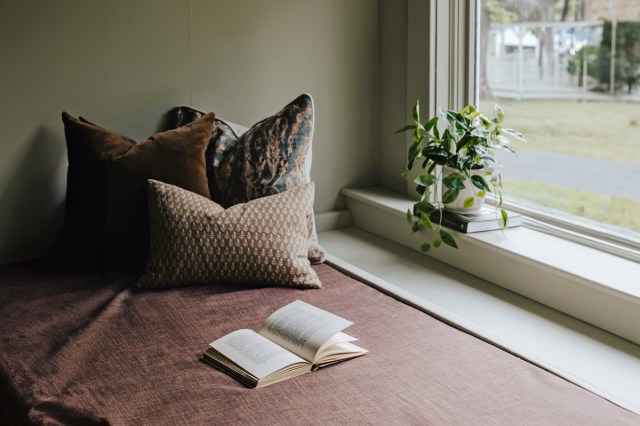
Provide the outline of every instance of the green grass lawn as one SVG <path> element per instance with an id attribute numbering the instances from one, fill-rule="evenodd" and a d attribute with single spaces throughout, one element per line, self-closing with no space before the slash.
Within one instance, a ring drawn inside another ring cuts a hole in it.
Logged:
<path id="1" fill-rule="evenodd" d="M 535 100 L 519 101 L 500 99 L 494 101 L 481 101 L 482 110 L 490 111 L 496 102 L 506 111 L 504 125 L 515 129 L 524 134 L 529 143 L 514 143 L 515 150 L 534 150 L 636 163 L 640 164 L 640 105 L 636 103 L 592 101 L 586 102 L 567 100 Z"/>
<path id="2" fill-rule="evenodd" d="M 525 200 L 543 206 L 566 212 L 574 215 L 640 232 L 640 215 L 636 213 L 640 211 L 640 202 L 622 198 L 569 189 L 551 185 L 513 179 L 503 178 L 504 189 L 503 194 L 506 198 Z"/>
<path id="3" fill-rule="evenodd" d="M 491 112 L 493 104 L 499 103 L 505 111 L 504 125 L 520 131 L 530 143 L 525 144 L 514 142 L 515 151 L 534 150 L 576 156 L 585 156 L 615 161 L 628 162 L 640 165 L 640 105 L 636 103 L 591 101 L 587 102 L 567 100 L 535 100 L 519 101 L 499 99 L 495 101 L 481 101 L 481 108 Z M 640 202 L 632 200 L 526 181 L 516 180 L 503 176 L 504 187 L 503 192 L 506 197 L 520 199 L 578 216 L 640 232 Z"/>

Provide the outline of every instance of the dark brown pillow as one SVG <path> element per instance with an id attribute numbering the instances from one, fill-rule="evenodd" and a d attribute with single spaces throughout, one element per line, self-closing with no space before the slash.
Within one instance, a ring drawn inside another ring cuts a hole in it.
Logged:
<path id="1" fill-rule="evenodd" d="M 63 246 L 65 259 L 84 269 L 143 270 L 148 256 L 148 223 L 146 205 L 146 179 L 154 179 L 173 184 L 206 197 L 210 196 L 208 188 L 204 153 L 213 129 L 214 114 L 210 113 L 188 125 L 169 131 L 156 134 L 138 145 L 131 139 L 63 112 L 62 117 L 65 129 L 69 161 L 65 220 L 63 228 Z"/>

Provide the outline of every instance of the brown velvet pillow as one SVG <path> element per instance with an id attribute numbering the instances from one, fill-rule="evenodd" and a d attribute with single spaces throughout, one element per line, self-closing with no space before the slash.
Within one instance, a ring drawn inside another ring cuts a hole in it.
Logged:
<path id="1" fill-rule="evenodd" d="M 170 183 L 209 198 L 204 153 L 213 129 L 214 114 L 210 113 L 188 125 L 169 131 L 156 134 L 138 145 L 131 139 L 63 112 L 62 117 L 65 129 L 69 162 L 65 219 L 62 238 L 65 259 L 84 269 L 143 270 L 148 256 L 148 223 L 146 205 L 146 179 L 154 179 Z"/>

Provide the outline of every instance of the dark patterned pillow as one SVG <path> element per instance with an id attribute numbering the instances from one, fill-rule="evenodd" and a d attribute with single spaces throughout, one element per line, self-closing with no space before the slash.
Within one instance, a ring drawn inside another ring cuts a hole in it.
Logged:
<path id="1" fill-rule="evenodd" d="M 148 200 L 151 240 L 151 253 L 146 272 L 135 284 L 140 288 L 161 288 L 200 284 L 232 283 L 254 285 L 273 285 L 304 288 L 320 288 L 321 284 L 307 257 L 309 229 L 306 214 L 313 202 L 314 183 L 308 183 L 283 193 L 235 205 L 226 210 L 211 200 L 180 188 L 149 179 Z"/>
<path id="2" fill-rule="evenodd" d="M 213 200 L 226 207 L 263 196 L 276 194 L 310 180 L 310 175 L 313 129 L 313 101 L 309 95 L 303 94 L 286 106 L 278 113 L 259 122 L 249 129 L 216 118 L 216 128 L 207 151 L 208 177 Z M 172 114 L 175 127 L 179 127 L 203 116 L 204 112 L 188 106 L 180 106 L 173 109 Z"/>
<path id="3" fill-rule="evenodd" d="M 223 204 L 221 188 L 216 177 L 216 174 L 222 159 L 232 154 L 235 142 L 238 138 L 238 134 L 244 134 L 249 128 L 215 118 L 215 129 L 212 135 L 205 154 L 207 167 L 207 177 L 211 198 L 218 203 Z M 175 127 L 180 127 L 200 118 L 206 113 L 188 106 L 179 106 L 172 110 L 173 123 Z"/>
<path id="4" fill-rule="evenodd" d="M 216 129 L 207 150 L 207 173 L 212 199 L 225 207 L 259 198 L 264 196 L 277 194 L 311 181 L 310 174 L 314 118 L 312 97 L 304 93 L 276 114 L 257 123 L 247 131 L 238 136 L 232 124 L 216 119 Z M 180 125 L 202 116 L 203 112 L 186 106 L 173 108 L 174 125 Z M 324 250 L 319 246 L 315 230 L 315 223 L 311 209 L 310 220 L 313 225 L 309 247 L 309 259 L 314 263 L 324 262 Z"/>
<path id="5" fill-rule="evenodd" d="M 216 171 L 216 178 L 222 194 L 222 205 L 229 206 L 264 196 L 280 193 L 309 181 L 304 172 L 306 154 L 311 146 L 313 134 L 313 104 L 310 95 L 302 95 L 274 115 L 254 125 L 234 142 L 234 149 L 222 157 Z"/>

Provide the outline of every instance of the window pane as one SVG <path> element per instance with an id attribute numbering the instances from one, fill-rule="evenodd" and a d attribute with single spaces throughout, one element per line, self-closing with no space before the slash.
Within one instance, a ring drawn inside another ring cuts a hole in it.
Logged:
<path id="1" fill-rule="evenodd" d="M 640 1 L 630 0 L 483 0 L 480 33 L 480 108 L 491 110 L 496 102 L 505 110 L 505 125 L 520 131 L 529 140 L 528 144 L 513 143 L 518 155 L 500 154 L 505 197 L 524 203 L 567 213 L 635 233 L 640 232 L 640 88 Z"/>

